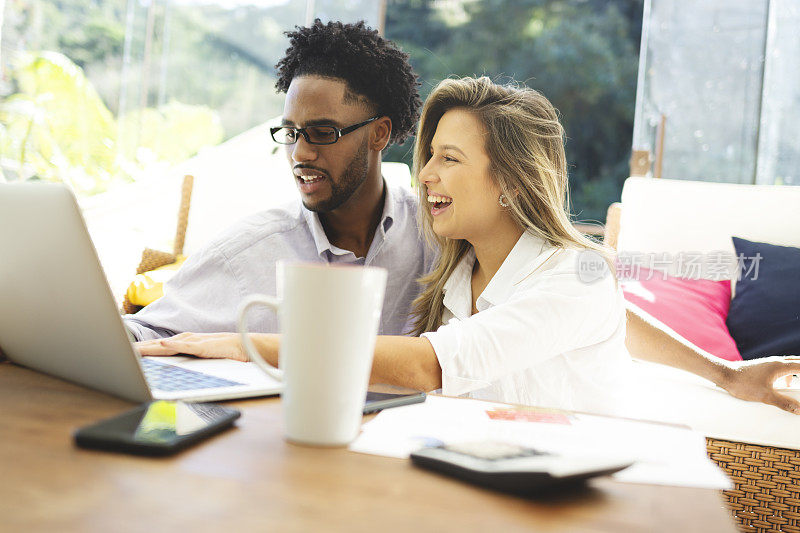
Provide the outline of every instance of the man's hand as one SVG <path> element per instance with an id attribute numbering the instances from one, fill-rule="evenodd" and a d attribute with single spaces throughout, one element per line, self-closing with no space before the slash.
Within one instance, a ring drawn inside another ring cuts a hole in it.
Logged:
<path id="1" fill-rule="evenodd" d="M 730 368 L 725 377 L 719 384 L 733 396 L 745 400 L 763 402 L 796 414 L 800 414 L 800 401 L 789 396 L 776 391 L 773 386 L 774 382 L 781 377 L 793 374 L 800 374 L 800 358 L 780 357 L 769 357 L 752 361 L 748 361 L 738 366 Z"/>
<path id="2" fill-rule="evenodd" d="M 239 334 L 235 333 L 183 333 L 169 338 L 138 342 L 134 345 L 142 356 L 166 356 L 186 354 L 202 358 L 226 358 L 245 362 L 249 360 L 241 345 Z"/>

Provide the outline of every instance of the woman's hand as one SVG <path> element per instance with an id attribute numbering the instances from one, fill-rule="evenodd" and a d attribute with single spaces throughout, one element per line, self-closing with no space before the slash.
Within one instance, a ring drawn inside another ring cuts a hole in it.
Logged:
<path id="1" fill-rule="evenodd" d="M 650 324 L 628 309 L 627 320 L 626 346 L 632 356 L 640 359 L 670 366 L 694 373 L 711 381 L 739 399 L 766 403 L 796 414 L 800 414 L 800 401 L 776 391 L 773 385 L 778 378 L 793 374 L 800 374 L 800 357 L 769 357 L 756 360 L 735 363 L 708 356 L 692 349 Z"/>
<path id="2" fill-rule="evenodd" d="M 774 382 L 781 377 L 793 374 L 800 374 L 800 358 L 784 357 L 768 357 L 761 359 L 746 362 L 730 368 L 720 385 L 732 395 L 743 400 L 756 401 L 766 403 L 796 414 L 800 414 L 800 401 L 775 390 L 773 386 Z"/>
<path id="3" fill-rule="evenodd" d="M 202 358 L 226 358 L 245 362 L 250 360 L 243 350 L 238 333 L 182 333 L 169 338 L 137 342 L 135 346 L 142 356 L 167 356 L 185 354 L 196 356 Z"/>

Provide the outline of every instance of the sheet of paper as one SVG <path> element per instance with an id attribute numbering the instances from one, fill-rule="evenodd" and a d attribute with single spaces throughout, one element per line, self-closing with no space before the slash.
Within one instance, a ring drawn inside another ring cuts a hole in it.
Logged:
<path id="1" fill-rule="evenodd" d="M 429 396 L 425 403 L 386 410 L 364 425 L 361 434 L 349 447 L 353 451 L 401 458 L 426 445 L 487 440 L 513 443 L 549 452 L 580 457 L 598 457 L 635 462 L 633 466 L 613 476 L 622 482 L 661 484 L 725 489 L 732 488 L 727 476 L 706 457 L 704 437 L 688 428 L 590 415 L 572 414 L 549 409 L 525 408 L 474 400 Z"/>

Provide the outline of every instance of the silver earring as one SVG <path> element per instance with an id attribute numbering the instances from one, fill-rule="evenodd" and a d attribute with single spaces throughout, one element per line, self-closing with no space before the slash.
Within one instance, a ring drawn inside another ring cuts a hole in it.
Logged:
<path id="1" fill-rule="evenodd" d="M 499 203 L 501 207 L 506 208 L 510 206 L 509 202 L 507 200 L 506 196 L 502 193 L 499 197 Z"/>

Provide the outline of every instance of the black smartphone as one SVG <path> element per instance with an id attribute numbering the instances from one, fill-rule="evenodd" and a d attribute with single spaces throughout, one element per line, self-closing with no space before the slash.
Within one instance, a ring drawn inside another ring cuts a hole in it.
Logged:
<path id="1" fill-rule="evenodd" d="M 74 435 L 75 442 L 79 447 L 145 455 L 168 455 L 184 449 L 201 440 L 231 426 L 240 415 L 238 410 L 213 404 L 161 400 L 149 402 L 117 416 L 77 430 Z"/>
<path id="2" fill-rule="evenodd" d="M 388 408 L 424 402 L 426 397 L 426 393 L 422 392 L 407 394 L 397 394 L 374 392 L 368 392 L 363 412 L 365 414 L 374 413 Z"/>

